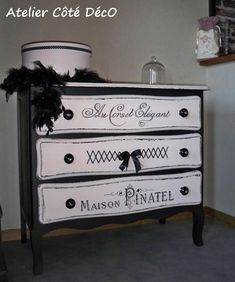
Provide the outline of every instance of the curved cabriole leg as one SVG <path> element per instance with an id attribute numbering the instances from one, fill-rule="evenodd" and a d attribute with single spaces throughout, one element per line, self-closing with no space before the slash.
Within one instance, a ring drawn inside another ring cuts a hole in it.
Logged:
<path id="1" fill-rule="evenodd" d="M 201 209 L 193 212 L 193 240 L 195 245 L 197 246 L 201 246 L 203 245 L 202 234 L 204 223 L 204 212 L 202 207 Z"/>
<path id="2" fill-rule="evenodd" d="M 38 232 L 34 230 L 32 231 L 31 232 L 31 241 L 33 257 L 33 266 L 34 274 L 37 275 L 42 274 L 43 270 L 43 266 L 42 251 L 42 235 Z"/>
<path id="3" fill-rule="evenodd" d="M 21 211 L 21 241 L 22 243 L 26 243 L 27 241 L 27 227 L 25 219 Z"/>

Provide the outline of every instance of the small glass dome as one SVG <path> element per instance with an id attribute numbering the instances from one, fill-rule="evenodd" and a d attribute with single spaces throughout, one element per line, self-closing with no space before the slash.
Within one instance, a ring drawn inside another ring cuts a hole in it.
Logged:
<path id="1" fill-rule="evenodd" d="M 157 60 L 155 56 L 152 56 L 150 61 L 143 66 L 142 71 L 142 82 L 148 84 L 159 84 L 164 82 L 165 67 L 159 62 Z"/>

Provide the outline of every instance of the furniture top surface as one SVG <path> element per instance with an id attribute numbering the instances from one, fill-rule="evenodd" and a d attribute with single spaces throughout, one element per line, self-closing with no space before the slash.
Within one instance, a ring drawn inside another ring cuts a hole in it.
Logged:
<path id="1" fill-rule="evenodd" d="M 203 85 L 183 84 L 162 84 L 154 85 L 135 83 L 81 83 L 69 82 L 65 84 L 67 85 L 65 86 L 72 87 L 85 87 L 110 88 L 131 88 L 150 89 L 170 89 L 189 90 L 200 90 L 204 91 L 209 90 L 208 86 L 207 85 Z"/>

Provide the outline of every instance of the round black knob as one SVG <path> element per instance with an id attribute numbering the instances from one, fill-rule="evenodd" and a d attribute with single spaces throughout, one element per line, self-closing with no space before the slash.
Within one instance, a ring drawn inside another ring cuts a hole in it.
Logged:
<path id="1" fill-rule="evenodd" d="M 189 188 L 185 186 L 180 188 L 180 193 L 184 196 L 186 196 L 189 192 Z"/>
<path id="2" fill-rule="evenodd" d="M 72 111 L 73 110 L 71 110 L 68 109 L 64 111 L 63 115 L 66 120 L 71 120 L 72 119 L 74 115 Z"/>
<path id="3" fill-rule="evenodd" d="M 65 163 L 70 164 L 74 161 L 74 156 L 71 154 L 69 153 L 65 155 L 64 158 Z"/>
<path id="4" fill-rule="evenodd" d="M 179 152 L 182 157 L 187 157 L 189 154 L 189 152 L 187 148 L 183 148 L 179 150 L 181 151 Z"/>
<path id="5" fill-rule="evenodd" d="M 76 203 L 74 199 L 71 198 L 69 199 L 65 202 L 66 207 L 69 209 L 73 209 L 75 207 Z"/>
<path id="6" fill-rule="evenodd" d="M 182 108 L 179 112 L 180 116 L 184 118 L 187 117 L 189 113 L 187 109 L 186 108 Z"/>

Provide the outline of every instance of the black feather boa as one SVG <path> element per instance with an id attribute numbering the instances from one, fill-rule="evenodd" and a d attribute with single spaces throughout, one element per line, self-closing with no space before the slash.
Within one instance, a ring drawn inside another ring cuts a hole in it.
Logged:
<path id="1" fill-rule="evenodd" d="M 5 90 L 6 96 L 6 100 L 8 101 L 10 96 L 15 92 L 20 93 L 31 85 L 38 86 L 40 90 L 34 93 L 34 98 L 31 103 L 34 107 L 34 113 L 33 122 L 34 128 L 38 128 L 40 129 L 45 125 L 48 129 L 48 133 L 53 131 L 54 123 L 65 109 L 61 101 L 61 95 L 66 82 L 85 82 L 104 83 L 109 81 L 102 78 L 95 72 L 84 69 L 75 69 L 75 73 L 71 78 L 68 74 L 62 75 L 58 74 L 51 66 L 47 68 L 41 64 L 40 61 L 34 62 L 35 68 L 31 70 L 23 66 L 19 69 L 14 68 L 10 69 L 8 75 L 0 86 L 1 89 Z M 60 86 L 61 91 L 52 87 L 56 84 Z"/>

